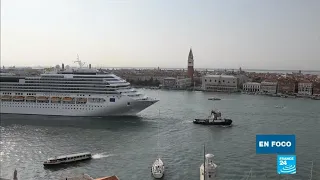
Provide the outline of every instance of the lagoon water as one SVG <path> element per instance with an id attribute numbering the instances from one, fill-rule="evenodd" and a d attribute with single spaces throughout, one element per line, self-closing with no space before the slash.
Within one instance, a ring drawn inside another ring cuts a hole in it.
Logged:
<path id="1" fill-rule="evenodd" d="M 276 98 L 272 97 L 237 94 L 230 94 L 178 91 L 150 90 L 142 90 L 149 96 L 159 98 L 159 102 L 143 111 L 136 117 L 119 117 L 97 118 L 11 115 L 1 114 L 1 123 L 0 160 L 1 166 L 0 177 L 7 178 L 12 178 L 14 169 L 18 169 L 18 178 L 24 180 L 54 180 L 69 176 L 78 175 L 86 173 L 94 177 L 100 177 L 110 175 L 116 175 L 122 180 L 142 180 L 153 179 L 149 168 L 159 153 L 166 166 L 164 180 L 192 180 L 199 179 L 199 168 L 203 160 L 203 144 L 205 144 L 207 152 L 215 154 L 215 162 L 218 166 L 218 179 L 225 180 L 235 180 L 246 179 L 250 170 L 252 171 L 251 180 L 278 179 L 286 179 L 305 180 L 309 179 L 312 160 L 313 162 L 313 180 L 320 179 L 320 101 L 305 99 Z M 276 169 L 276 155 L 256 155 L 255 142 L 256 134 L 296 134 L 297 175 L 278 175 Z M 57 155 L 88 151 L 94 153 L 93 160 L 63 166 L 53 169 L 45 169 L 41 163 L 48 158 Z M 234 125 L 230 128 L 196 125 L 191 122 L 195 118 L 208 116 L 212 107 L 220 109 L 223 116 L 233 119 Z M 220 97 L 222 101 L 208 101 L 208 98 L 214 96 Z M 157 130 L 159 126 L 159 148 L 157 148 Z"/>

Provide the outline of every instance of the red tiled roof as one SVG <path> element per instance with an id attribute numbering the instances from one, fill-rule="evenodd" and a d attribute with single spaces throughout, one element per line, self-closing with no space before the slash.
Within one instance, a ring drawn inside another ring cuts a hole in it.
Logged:
<path id="1" fill-rule="evenodd" d="M 309 80 L 303 79 L 298 82 L 300 83 L 311 83 Z"/>
<path id="2" fill-rule="evenodd" d="M 94 180 L 118 180 L 120 179 L 116 176 L 109 176 L 107 177 L 97 178 Z"/>

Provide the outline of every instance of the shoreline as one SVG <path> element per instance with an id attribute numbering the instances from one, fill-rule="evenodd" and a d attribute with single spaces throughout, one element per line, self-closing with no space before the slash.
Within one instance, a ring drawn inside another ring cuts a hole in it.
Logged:
<path id="1" fill-rule="evenodd" d="M 297 94 L 293 95 L 287 94 L 274 94 L 260 93 L 256 93 L 241 91 L 241 90 L 233 92 L 230 92 L 206 91 L 199 88 L 194 88 L 196 89 L 190 88 L 191 89 L 181 88 L 164 88 L 149 86 L 133 86 L 134 88 L 141 89 L 157 90 L 174 91 L 195 91 L 200 92 L 198 91 L 205 92 L 219 93 L 230 94 L 237 94 L 256 95 L 265 96 L 282 98 L 301 99 L 305 99 L 320 100 L 320 96 L 310 95 L 301 95 Z"/>

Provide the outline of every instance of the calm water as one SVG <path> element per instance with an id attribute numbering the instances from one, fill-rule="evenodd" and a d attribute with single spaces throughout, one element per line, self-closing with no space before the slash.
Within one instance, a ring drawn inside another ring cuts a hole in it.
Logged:
<path id="1" fill-rule="evenodd" d="M 320 101 L 304 99 L 286 99 L 260 96 L 219 94 L 197 92 L 144 90 L 148 95 L 161 99 L 161 101 L 142 112 L 138 117 L 122 118 L 83 118 L 9 115 L 1 115 L 1 177 L 12 178 L 13 170 L 17 168 L 19 178 L 24 180 L 51 179 L 59 179 L 65 176 L 76 175 L 87 173 L 95 177 L 100 177 L 110 175 L 116 175 L 122 180 L 153 179 L 150 174 L 150 167 L 159 152 L 166 166 L 166 171 L 164 179 L 192 180 L 199 179 L 199 167 L 202 162 L 203 145 L 205 142 L 207 151 L 213 153 L 219 169 L 218 179 L 229 180 L 245 179 L 251 168 L 253 173 L 252 178 L 257 180 L 270 179 L 287 179 L 308 180 L 312 161 L 314 162 L 313 175 L 313 180 L 320 179 Z M 276 172 L 276 155 L 255 155 L 255 135 L 264 133 L 273 134 L 295 134 L 297 143 L 296 147 L 297 159 L 297 174 L 290 176 L 278 176 Z M 43 168 L 42 162 L 52 156 L 84 151 L 89 151 L 95 154 L 92 160 L 75 164 L 71 166 L 64 166 L 58 169 L 47 169 Z M 234 127 L 228 128 L 203 126 L 193 124 L 192 120 L 197 117 L 206 117 L 213 106 L 213 101 L 206 100 L 213 95 L 220 97 L 223 101 L 215 101 L 215 107 L 220 109 L 223 116 L 234 119 Z M 157 148 L 157 125 L 160 129 L 159 138 L 160 148 Z M 275 106 L 284 106 L 283 110 L 275 107 Z"/>

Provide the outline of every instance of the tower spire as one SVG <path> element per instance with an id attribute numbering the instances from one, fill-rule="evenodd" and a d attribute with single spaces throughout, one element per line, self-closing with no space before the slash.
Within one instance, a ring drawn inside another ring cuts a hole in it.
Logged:
<path id="1" fill-rule="evenodd" d="M 192 47 L 190 47 L 189 56 L 188 54 L 188 59 L 191 60 L 192 59 L 193 61 L 193 56 Z"/>

